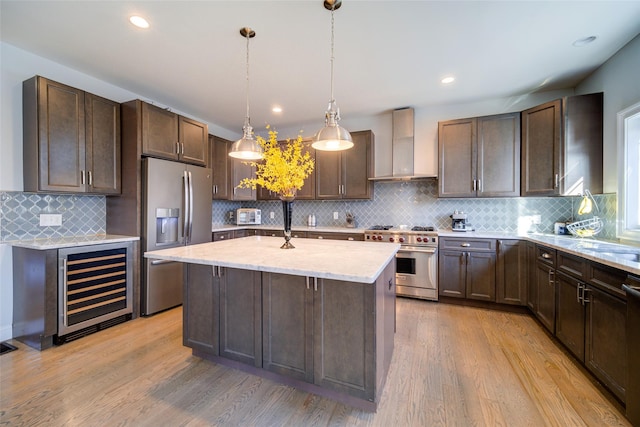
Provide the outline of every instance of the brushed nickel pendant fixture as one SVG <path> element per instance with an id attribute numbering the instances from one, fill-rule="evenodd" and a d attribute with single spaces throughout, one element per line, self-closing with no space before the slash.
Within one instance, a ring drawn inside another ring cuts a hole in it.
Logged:
<path id="1" fill-rule="evenodd" d="M 240 29 L 240 33 L 246 40 L 246 115 L 243 127 L 243 137 L 232 144 L 229 153 L 231 157 L 244 160 L 258 160 L 263 158 L 263 149 L 258 143 L 254 136 L 253 129 L 250 124 L 249 105 L 249 40 L 257 35 L 250 27 L 244 27 Z"/>
<path id="2" fill-rule="evenodd" d="M 331 95 L 327 111 L 325 113 L 325 126 L 317 132 L 313 139 L 312 146 L 314 149 L 324 151 L 339 151 L 351 148 L 354 144 L 351 136 L 349 132 L 338 124 L 341 116 L 334 97 L 334 12 L 341 7 L 342 0 L 324 0 L 323 4 L 325 9 L 330 10 L 331 14 L 331 55 L 330 59 L 331 69 L 331 79 L 330 81 Z"/>

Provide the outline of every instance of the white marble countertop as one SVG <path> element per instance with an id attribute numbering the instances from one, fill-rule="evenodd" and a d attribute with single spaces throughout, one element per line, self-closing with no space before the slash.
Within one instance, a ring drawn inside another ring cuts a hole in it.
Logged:
<path id="1" fill-rule="evenodd" d="M 358 241 L 322 240 L 298 238 L 291 241 L 296 249 L 279 249 L 285 240 L 281 237 L 251 236 L 237 239 L 146 252 L 144 256 L 148 258 L 253 270 L 365 283 L 373 283 L 381 273 L 386 265 L 393 259 L 400 246 L 394 243 L 374 244 Z"/>
<path id="2" fill-rule="evenodd" d="M 328 232 L 339 233 L 364 233 L 365 228 L 356 228 L 328 226 L 318 226 L 314 227 L 304 226 L 291 226 L 292 231 Z M 264 224 L 260 225 L 248 225 L 216 224 L 212 224 L 212 232 L 220 232 L 233 230 L 250 229 L 277 230 L 283 230 L 283 225 L 268 225 Z"/>
<path id="3" fill-rule="evenodd" d="M 117 243 L 131 241 L 138 241 L 140 237 L 134 236 L 130 236 L 106 234 L 97 234 L 95 235 L 88 235 L 64 237 L 25 240 L 7 241 L 2 243 L 8 244 L 12 246 L 38 250 L 44 250 L 93 245 L 112 243 Z"/>

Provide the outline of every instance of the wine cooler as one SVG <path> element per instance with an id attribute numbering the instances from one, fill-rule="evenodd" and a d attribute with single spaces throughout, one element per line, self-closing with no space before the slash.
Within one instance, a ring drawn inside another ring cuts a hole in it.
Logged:
<path id="1" fill-rule="evenodd" d="M 60 249 L 58 253 L 59 270 L 58 315 L 58 340 L 63 342 L 98 330 L 129 319 L 132 312 L 132 255 L 131 244 L 113 244 L 98 245 L 94 251 L 87 247 Z"/>

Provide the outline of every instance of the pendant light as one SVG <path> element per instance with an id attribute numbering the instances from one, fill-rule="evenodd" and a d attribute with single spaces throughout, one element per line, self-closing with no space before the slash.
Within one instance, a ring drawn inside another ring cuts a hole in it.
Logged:
<path id="1" fill-rule="evenodd" d="M 253 133 L 253 129 L 250 124 L 249 105 L 249 40 L 255 36 L 255 31 L 248 27 L 245 27 L 240 30 L 240 34 L 246 38 L 246 115 L 243 127 L 243 137 L 239 140 L 233 143 L 230 149 L 229 154 L 231 157 L 244 160 L 260 160 L 263 156 L 263 150 L 256 140 Z"/>
<path id="2" fill-rule="evenodd" d="M 325 113 L 325 126 L 314 136 L 312 146 L 314 149 L 324 151 L 338 151 L 347 149 L 353 147 L 353 141 L 349 132 L 338 124 L 340 117 L 340 113 L 334 98 L 334 13 L 342 4 L 342 0 L 324 0 L 324 7 L 331 11 L 331 55 L 330 59 L 331 67 L 331 96 L 327 110 Z"/>

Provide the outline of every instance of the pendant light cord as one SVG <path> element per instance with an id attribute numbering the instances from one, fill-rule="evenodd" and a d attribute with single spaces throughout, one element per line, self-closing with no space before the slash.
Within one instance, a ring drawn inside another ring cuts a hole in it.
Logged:
<path id="1" fill-rule="evenodd" d="M 249 124 L 250 117 L 249 113 L 249 43 L 251 30 L 247 27 L 246 44 L 246 110 L 245 125 Z"/>
<path id="2" fill-rule="evenodd" d="M 330 43 L 331 50 L 330 65 L 331 71 L 330 69 L 331 81 L 330 87 L 331 93 L 330 104 L 335 104 L 334 93 L 334 19 L 335 3 L 331 10 L 331 45 Z"/>

